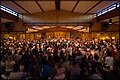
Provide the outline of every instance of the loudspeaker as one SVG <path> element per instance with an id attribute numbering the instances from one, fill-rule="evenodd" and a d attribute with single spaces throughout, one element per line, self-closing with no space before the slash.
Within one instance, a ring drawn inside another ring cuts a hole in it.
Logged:
<path id="1" fill-rule="evenodd" d="M 5 28 L 10 29 L 12 29 L 14 26 L 14 22 L 8 22 L 6 23 L 5 24 Z"/>
<path id="2" fill-rule="evenodd" d="M 109 19 L 109 24 L 112 24 L 112 19 Z"/>
<path id="3" fill-rule="evenodd" d="M 102 31 L 106 31 L 108 29 L 109 25 L 109 23 L 107 22 L 101 22 L 101 29 Z"/>
<path id="4" fill-rule="evenodd" d="M 5 28 L 9 31 L 13 31 L 14 23 L 15 22 L 8 22 L 6 23 L 5 24 Z"/>

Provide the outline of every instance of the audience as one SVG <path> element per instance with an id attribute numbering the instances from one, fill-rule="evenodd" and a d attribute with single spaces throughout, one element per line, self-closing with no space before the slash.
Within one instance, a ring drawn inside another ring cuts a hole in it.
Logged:
<path id="1" fill-rule="evenodd" d="M 0 70 L 2 71 L 1 75 L 2 79 L 20 79 L 24 80 L 22 79 L 30 80 L 28 79 L 35 80 L 119 80 L 120 78 L 120 48 L 118 44 L 118 41 L 114 39 L 115 40 L 85 40 L 75 39 L 77 40 L 71 39 L 52 39 L 28 40 L 18 40 L 4 39 L 3 44 L 1 47 L 1 65 Z"/>

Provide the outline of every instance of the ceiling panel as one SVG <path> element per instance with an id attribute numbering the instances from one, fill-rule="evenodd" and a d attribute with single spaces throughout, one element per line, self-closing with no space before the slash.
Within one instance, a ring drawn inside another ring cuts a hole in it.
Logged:
<path id="1" fill-rule="evenodd" d="M 61 1 L 61 8 L 59 9 L 63 10 L 72 11 L 72 10 L 75 5 L 77 1 Z"/>
<path id="2" fill-rule="evenodd" d="M 46 11 L 55 10 L 55 2 L 53 1 L 38 1 L 39 5 L 40 4 L 44 11 Z"/>
<path id="3" fill-rule="evenodd" d="M 118 1 L 111 0 L 113 1 L 108 0 L 110 1 L 103 1 L 95 7 L 90 11 L 87 13 L 95 13 L 103 9 L 116 2 Z"/>
<path id="4" fill-rule="evenodd" d="M 74 11 L 74 12 L 85 13 L 87 11 L 97 3 L 99 2 L 97 1 L 80 1 L 76 7 Z"/>
<path id="5" fill-rule="evenodd" d="M 29 12 L 31 13 L 35 13 L 42 12 L 38 5 L 37 5 L 35 1 L 15 1 Z"/>
<path id="6" fill-rule="evenodd" d="M 19 13 L 27 13 L 25 11 L 12 2 L 10 1 L 1 1 L 1 4 L 15 11 Z"/>

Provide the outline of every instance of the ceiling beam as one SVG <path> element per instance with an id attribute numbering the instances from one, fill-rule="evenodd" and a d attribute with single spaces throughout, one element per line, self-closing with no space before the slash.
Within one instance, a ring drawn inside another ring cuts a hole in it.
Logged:
<path id="1" fill-rule="evenodd" d="M 80 0 L 78 0 L 73 8 L 71 12 L 75 12 L 74 11 Z"/>
<path id="2" fill-rule="evenodd" d="M 49 28 L 41 30 L 38 31 L 42 32 L 46 32 L 57 31 L 63 31 L 68 32 L 77 31 L 77 30 L 66 28 L 58 27 L 54 27 L 56 28 Z"/>
<path id="3" fill-rule="evenodd" d="M 42 7 L 40 5 L 37 0 L 35 0 L 36 3 L 42 11 L 44 14 L 44 11 Z"/>
<path id="4" fill-rule="evenodd" d="M 35 25 L 33 24 L 40 25 L 90 25 L 90 22 L 30 22 L 26 23 L 23 24 L 27 25 Z"/>
<path id="5" fill-rule="evenodd" d="M 104 0 L 101 0 L 99 1 L 94 5 L 87 11 L 83 14 L 86 14 L 94 8 Z"/>
<path id="6" fill-rule="evenodd" d="M 55 0 L 55 6 L 56 10 L 60 10 L 60 0 Z"/>
<path id="7" fill-rule="evenodd" d="M 21 6 L 16 2 L 13 0 L 11 0 L 12 2 L 25 11 L 29 14 L 31 15 L 31 13 Z"/>

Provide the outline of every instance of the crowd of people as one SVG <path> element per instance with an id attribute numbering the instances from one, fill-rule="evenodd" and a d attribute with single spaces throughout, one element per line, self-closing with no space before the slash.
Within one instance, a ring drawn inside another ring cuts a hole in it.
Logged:
<path id="1" fill-rule="evenodd" d="M 1 71 L 1 80 L 4 79 L 12 80 L 16 79 L 19 80 L 119 80 L 120 78 L 120 48 L 118 42 L 118 40 L 91 40 L 69 39 L 50 39 L 30 40 L 18 40 L 4 39 L 3 44 L 1 47 L 1 59 L 0 57 L 1 65 L 0 69 Z"/>

